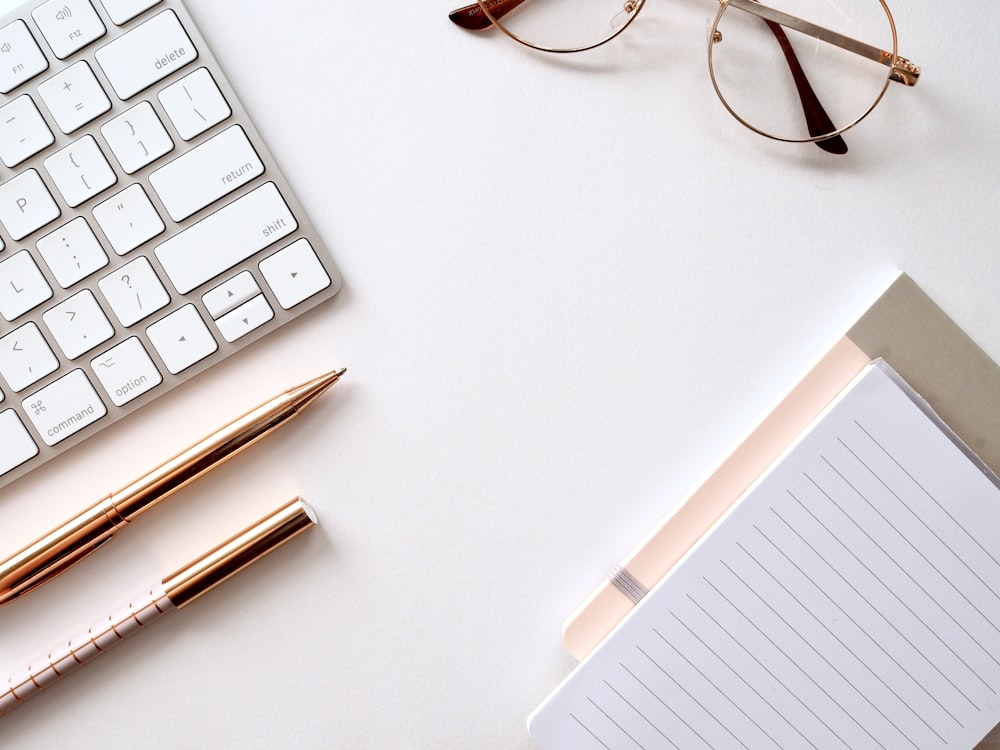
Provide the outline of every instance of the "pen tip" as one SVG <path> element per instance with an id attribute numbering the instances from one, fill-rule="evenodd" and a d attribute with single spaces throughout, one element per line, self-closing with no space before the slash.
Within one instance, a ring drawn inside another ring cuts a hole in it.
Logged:
<path id="1" fill-rule="evenodd" d="M 346 371 L 346 367 L 336 371 L 331 371 L 290 390 L 288 394 L 292 399 L 297 410 L 305 408 L 318 398 L 337 382 Z"/>

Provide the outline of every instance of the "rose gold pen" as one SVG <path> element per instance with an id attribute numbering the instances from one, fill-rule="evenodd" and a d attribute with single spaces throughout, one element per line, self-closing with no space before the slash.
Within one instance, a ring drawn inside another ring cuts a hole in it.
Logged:
<path id="1" fill-rule="evenodd" d="M 10 677 L 5 687 L 0 687 L 0 718 L 6 714 L 137 631 L 175 609 L 182 608 L 237 572 L 316 523 L 316 518 L 307 504 L 299 498 L 295 498 L 270 514 L 156 584 L 120 609 L 54 649 L 46 656 Z"/>
<path id="2" fill-rule="evenodd" d="M 0 605 L 18 597 L 61 573 L 111 539 L 116 531 L 145 510 L 261 439 L 300 413 L 339 380 L 346 370 L 328 373 L 276 396 L 206 437 L 118 491 L 112 493 L 7 559 L 0 563 Z"/>

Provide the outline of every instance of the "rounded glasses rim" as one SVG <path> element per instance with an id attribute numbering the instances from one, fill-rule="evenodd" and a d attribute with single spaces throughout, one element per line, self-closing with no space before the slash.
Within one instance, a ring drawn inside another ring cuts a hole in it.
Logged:
<path id="1" fill-rule="evenodd" d="M 530 42 L 520 37 L 508 29 L 503 22 L 495 17 L 488 8 L 489 0 L 477 0 L 477 3 L 482 11 L 494 26 L 507 36 L 516 42 L 532 49 L 544 52 L 561 54 L 587 51 L 601 46 L 614 39 L 630 26 L 645 5 L 646 0 L 636 0 L 636 6 L 624 24 L 607 37 L 600 41 L 582 46 L 569 48 L 550 47 Z"/>
<path id="2" fill-rule="evenodd" d="M 888 20 L 892 41 L 892 56 L 887 67 L 885 79 L 872 104 L 854 120 L 836 130 L 824 135 L 799 138 L 776 135 L 755 126 L 743 118 L 728 102 L 720 89 L 715 73 L 713 58 L 713 50 L 718 29 L 718 25 L 726 10 L 730 7 L 732 0 L 720 0 L 719 6 L 708 34 L 707 47 L 709 75 L 714 90 L 718 98 L 730 115 L 746 128 L 759 135 L 777 141 L 789 143 L 808 143 L 822 141 L 842 134 L 854 127 L 868 116 L 882 100 L 891 82 L 891 75 L 898 59 L 898 43 L 896 26 L 892 15 L 885 0 L 878 0 Z"/>

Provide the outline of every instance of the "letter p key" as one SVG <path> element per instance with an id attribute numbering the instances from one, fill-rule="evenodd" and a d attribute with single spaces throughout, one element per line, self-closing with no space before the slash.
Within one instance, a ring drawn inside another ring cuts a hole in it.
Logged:
<path id="1" fill-rule="evenodd" d="M 35 169 L 29 169 L 0 186 L 0 221 L 13 240 L 19 241 L 59 217 L 61 212 L 38 173 Z"/>

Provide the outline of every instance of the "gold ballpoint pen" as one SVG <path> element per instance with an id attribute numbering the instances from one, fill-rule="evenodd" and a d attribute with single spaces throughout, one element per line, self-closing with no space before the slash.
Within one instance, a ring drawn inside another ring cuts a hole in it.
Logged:
<path id="1" fill-rule="evenodd" d="M 0 605 L 20 596 L 64 571 L 111 539 L 116 531 L 145 510 L 261 439 L 300 413 L 339 380 L 346 370 L 326 374 L 281 393 L 211 434 L 119 490 L 109 495 L 0 563 Z"/>

